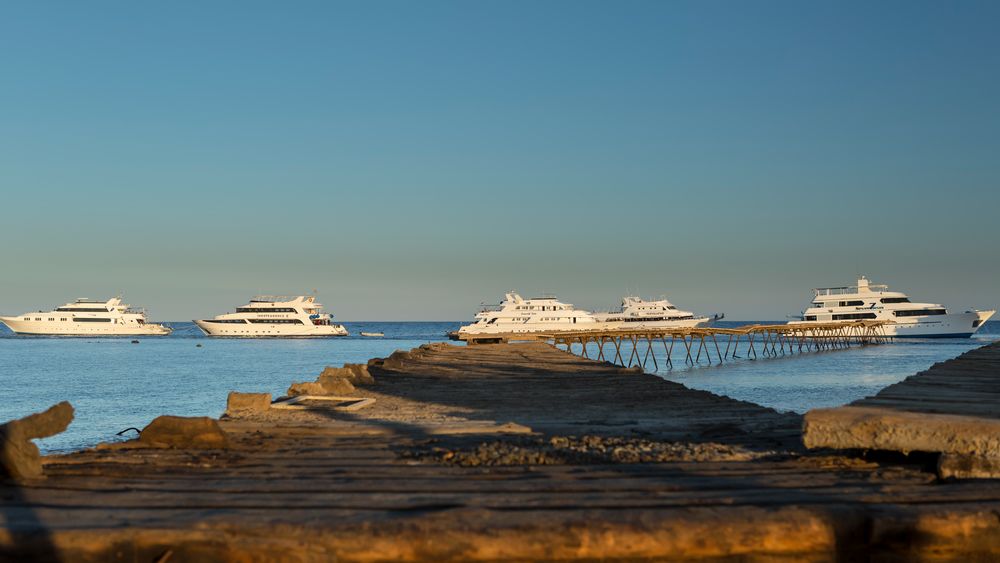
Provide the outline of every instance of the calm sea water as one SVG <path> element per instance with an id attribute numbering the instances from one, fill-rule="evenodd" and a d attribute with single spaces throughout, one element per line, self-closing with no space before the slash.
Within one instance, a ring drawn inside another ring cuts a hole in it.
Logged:
<path id="1" fill-rule="evenodd" d="M 0 421 L 21 417 L 67 399 L 76 407 L 76 418 L 66 433 L 38 442 L 43 451 L 52 452 L 80 448 L 115 439 L 115 433 L 129 427 L 142 427 L 160 414 L 219 416 L 224 411 L 227 392 L 234 390 L 281 395 L 292 381 L 313 380 L 325 366 L 364 361 L 431 342 L 446 340 L 446 333 L 459 327 L 459 322 L 345 323 L 353 336 L 363 331 L 385 332 L 385 338 L 350 337 L 330 339 L 247 340 L 206 338 L 192 323 L 170 323 L 176 331 L 167 338 L 141 338 L 139 344 L 132 344 L 130 338 L 68 338 L 20 337 L 0 326 L 0 362 L 5 399 L 0 402 Z M 660 370 L 662 376 L 693 387 L 781 409 L 802 412 L 815 407 L 840 405 L 867 395 L 940 361 L 1000 338 L 1000 322 L 990 322 L 974 339 L 948 340 L 899 340 L 890 345 L 712 365 L 689 367 L 677 361 L 673 370 Z M 743 323 L 725 323 L 721 326 L 735 326 Z"/>

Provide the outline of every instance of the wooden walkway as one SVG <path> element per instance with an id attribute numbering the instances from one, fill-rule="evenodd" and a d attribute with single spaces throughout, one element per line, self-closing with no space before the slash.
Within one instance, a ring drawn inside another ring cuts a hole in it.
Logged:
<path id="1" fill-rule="evenodd" d="M 887 343 L 892 339 L 885 334 L 886 321 L 839 322 L 798 324 L 750 325 L 734 328 L 702 327 L 683 327 L 664 329 L 618 329 L 556 332 L 558 333 L 517 333 L 486 335 L 458 335 L 459 339 L 471 344 L 522 341 L 537 341 L 550 342 L 570 352 L 627 367 L 637 365 L 645 369 L 649 367 L 658 370 L 662 361 L 665 367 L 672 367 L 675 358 L 688 364 L 722 362 L 741 358 L 758 359 L 810 352 L 843 349 L 852 347 Z"/>
<path id="2" fill-rule="evenodd" d="M 879 464 L 826 453 L 808 453 L 800 446 L 800 417 L 694 390 L 640 372 L 570 355 L 542 343 L 492 346 L 430 346 L 393 356 L 370 367 L 377 383 L 358 390 L 376 404 L 358 412 L 274 410 L 254 417 L 221 421 L 231 446 L 225 450 L 102 448 L 46 459 L 46 480 L 0 485 L 0 560 L 149 561 L 313 561 L 673 558 L 831 561 L 875 557 L 905 559 L 931 555 L 939 559 L 1000 556 L 1000 482 L 941 482 L 920 467 Z M 603 446 L 599 439 L 567 464 L 545 465 L 521 454 L 552 447 L 569 435 L 633 440 L 638 451 L 664 443 L 682 446 L 677 456 L 654 463 L 608 462 L 630 446 Z M 449 459 L 481 460 L 478 466 L 450 464 Z"/>

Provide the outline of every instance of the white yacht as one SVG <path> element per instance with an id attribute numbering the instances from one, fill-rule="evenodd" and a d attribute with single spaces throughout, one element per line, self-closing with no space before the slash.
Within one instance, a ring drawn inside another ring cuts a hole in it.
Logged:
<path id="1" fill-rule="evenodd" d="M 323 306 L 315 301 L 315 296 L 258 296 L 251 299 L 248 304 L 236 308 L 236 312 L 219 315 L 211 319 L 194 320 L 195 324 L 208 336 L 257 338 L 264 337 L 319 337 L 346 336 L 348 332 L 343 325 L 332 322 L 332 315 L 321 312 Z"/>
<path id="2" fill-rule="evenodd" d="M 814 289 L 815 296 L 810 307 L 802 313 L 801 320 L 790 321 L 789 324 L 805 324 L 841 321 L 872 320 L 892 321 L 884 327 L 887 335 L 898 337 L 924 337 L 955 338 L 970 337 L 994 314 L 995 310 L 985 311 L 970 310 L 962 313 L 949 313 L 946 308 L 939 304 L 911 302 L 906 294 L 899 292 L 890 292 L 887 285 L 872 285 L 863 275 L 855 286 Z"/>
<path id="3" fill-rule="evenodd" d="M 14 317 L 0 317 L 0 321 L 17 334 L 76 336 L 164 336 L 171 333 L 171 329 L 163 325 L 147 322 L 145 311 L 141 309 L 133 309 L 128 305 L 123 303 L 120 296 L 103 301 L 82 298 L 58 307 L 52 311 L 29 313 Z"/>
<path id="4" fill-rule="evenodd" d="M 607 328 L 624 329 L 647 329 L 689 327 L 703 326 L 720 317 L 695 316 L 692 312 L 679 310 L 668 300 L 647 301 L 635 296 L 627 296 L 622 299 L 621 309 L 607 313 L 594 313 L 597 320 L 606 324 Z"/>
<path id="5" fill-rule="evenodd" d="M 500 305 L 485 305 L 475 316 L 475 322 L 461 327 L 455 334 L 456 338 L 466 335 L 517 334 L 546 333 L 592 330 L 603 326 L 590 312 L 575 309 L 571 304 L 560 302 L 553 296 L 525 299 L 515 292 L 508 292 Z"/>

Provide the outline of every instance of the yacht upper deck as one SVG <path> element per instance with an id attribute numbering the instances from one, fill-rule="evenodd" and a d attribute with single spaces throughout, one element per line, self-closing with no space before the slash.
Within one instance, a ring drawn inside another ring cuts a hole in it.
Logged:
<path id="1" fill-rule="evenodd" d="M 870 284 L 867 278 L 863 276 L 858 279 L 857 285 L 853 286 L 849 286 L 822 288 L 817 288 L 813 289 L 815 296 L 829 296 L 850 295 L 876 293 L 883 293 L 888 291 L 888 286 L 883 284 Z"/>
<path id="2" fill-rule="evenodd" d="M 249 303 L 277 303 L 290 302 L 300 300 L 304 300 L 305 296 L 299 295 L 259 295 L 251 298 Z"/>

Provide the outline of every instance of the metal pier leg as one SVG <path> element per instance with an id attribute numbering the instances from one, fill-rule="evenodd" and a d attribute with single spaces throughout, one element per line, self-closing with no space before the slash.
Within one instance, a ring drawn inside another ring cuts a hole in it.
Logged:
<path id="1" fill-rule="evenodd" d="M 621 350 L 620 350 L 622 338 L 621 337 L 615 338 L 616 337 L 611 337 L 616 349 L 616 355 L 615 360 L 620 363 L 620 365 L 624 366 L 624 360 L 621 354 Z"/>
<path id="2" fill-rule="evenodd" d="M 658 372 L 658 363 L 655 356 L 655 353 L 653 353 L 652 339 L 651 335 L 647 335 L 647 345 L 646 357 L 644 358 L 643 367 L 645 368 L 646 363 L 646 359 L 651 355 L 654 362 L 654 369 Z"/>
<path id="3" fill-rule="evenodd" d="M 634 335 L 629 338 L 633 346 L 628 363 L 628 367 L 632 367 L 632 359 L 634 355 L 638 362 L 638 356 L 636 348 L 636 338 Z"/>

